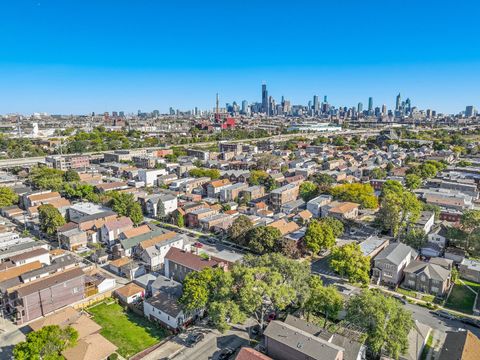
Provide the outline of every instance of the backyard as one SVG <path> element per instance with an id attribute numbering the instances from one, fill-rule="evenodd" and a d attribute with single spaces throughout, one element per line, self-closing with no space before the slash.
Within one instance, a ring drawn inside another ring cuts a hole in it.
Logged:
<path id="1" fill-rule="evenodd" d="M 473 314 L 473 307 L 475 300 L 476 296 L 474 292 L 467 287 L 467 284 L 471 288 L 478 293 L 480 289 L 480 284 L 479 284 L 464 280 L 457 280 L 445 304 L 445 307 L 454 310 L 462 312 L 469 314 Z"/>
<path id="2" fill-rule="evenodd" d="M 118 304 L 111 299 L 110 300 L 93 306 L 86 310 L 93 315 L 93 320 L 102 326 L 101 334 L 118 347 L 117 352 L 124 357 L 128 358 L 145 349 L 157 343 L 167 336 L 167 331 L 161 328 L 157 325 L 149 321 L 145 318 L 130 311 L 127 312 Z"/>

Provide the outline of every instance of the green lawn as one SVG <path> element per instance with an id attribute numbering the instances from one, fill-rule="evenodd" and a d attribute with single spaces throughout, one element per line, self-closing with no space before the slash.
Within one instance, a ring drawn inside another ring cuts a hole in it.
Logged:
<path id="1" fill-rule="evenodd" d="M 130 311 L 126 312 L 121 306 L 116 303 L 109 304 L 101 303 L 90 308 L 86 311 L 93 315 L 93 320 L 102 326 L 101 334 L 118 347 L 117 352 L 121 355 L 126 358 L 130 357 L 143 350 L 157 343 L 166 337 L 167 333 L 164 329 L 142 317 Z"/>
<path id="2" fill-rule="evenodd" d="M 475 300 L 475 294 L 469 289 L 459 281 L 457 280 L 445 304 L 445 307 L 454 310 L 462 312 L 469 314 L 472 314 L 472 310 Z M 475 290 L 479 291 L 480 285 L 466 281 L 463 281 Z"/>

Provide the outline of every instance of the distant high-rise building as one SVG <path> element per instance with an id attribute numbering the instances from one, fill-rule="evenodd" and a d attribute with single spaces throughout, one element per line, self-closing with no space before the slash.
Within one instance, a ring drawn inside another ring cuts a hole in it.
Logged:
<path id="1" fill-rule="evenodd" d="M 431 109 L 427 109 L 426 112 L 426 116 L 427 118 L 431 118 L 432 117 L 432 113 Z"/>
<path id="2" fill-rule="evenodd" d="M 324 98 L 323 102 L 326 103 L 328 103 L 327 99 L 327 95 L 325 95 Z"/>
<path id="3" fill-rule="evenodd" d="M 476 115 L 476 110 L 474 106 L 466 106 L 465 115 L 467 117 L 472 117 Z"/>
<path id="4" fill-rule="evenodd" d="M 383 116 L 387 115 L 387 107 L 385 103 L 384 105 L 383 103 L 381 112 Z"/>
<path id="5" fill-rule="evenodd" d="M 372 115 L 373 111 L 373 98 L 371 97 L 369 97 L 368 102 L 368 111 L 369 115 Z"/>
<path id="6" fill-rule="evenodd" d="M 408 114 L 409 113 L 412 111 L 411 101 L 408 97 L 405 101 L 405 110 Z"/>
<path id="7" fill-rule="evenodd" d="M 315 114 L 318 114 L 320 109 L 320 106 L 319 99 L 317 95 L 314 95 L 313 98 L 313 109 Z"/>
<path id="8" fill-rule="evenodd" d="M 396 98 L 396 106 L 395 110 L 398 111 L 400 110 L 401 104 L 401 94 L 399 93 Z"/>
<path id="9" fill-rule="evenodd" d="M 266 113 L 268 116 L 269 112 L 269 100 L 267 88 L 266 84 L 262 84 L 262 112 Z"/>
<path id="10" fill-rule="evenodd" d="M 359 102 L 357 106 L 357 111 L 359 115 L 363 112 L 363 103 Z"/>
<path id="11" fill-rule="evenodd" d="M 242 114 L 247 114 L 248 112 L 248 103 L 245 99 L 244 101 L 243 99 L 241 109 Z"/>

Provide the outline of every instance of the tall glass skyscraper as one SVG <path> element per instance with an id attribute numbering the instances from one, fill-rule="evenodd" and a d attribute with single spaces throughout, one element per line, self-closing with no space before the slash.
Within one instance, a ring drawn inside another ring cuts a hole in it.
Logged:
<path id="1" fill-rule="evenodd" d="M 269 100 L 267 88 L 266 84 L 262 84 L 262 112 L 267 113 L 265 114 L 269 115 Z"/>

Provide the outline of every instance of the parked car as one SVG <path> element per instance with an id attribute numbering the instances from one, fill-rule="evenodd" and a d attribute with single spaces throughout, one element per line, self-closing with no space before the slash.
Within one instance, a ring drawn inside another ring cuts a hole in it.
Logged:
<path id="1" fill-rule="evenodd" d="M 218 360 L 228 360 L 235 352 L 235 350 L 231 348 L 226 348 L 222 349 L 218 357 Z"/>
<path id="2" fill-rule="evenodd" d="M 195 242 L 193 245 L 194 247 L 201 248 L 204 246 L 201 242 Z"/>
<path id="3" fill-rule="evenodd" d="M 431 311 L 431 313 L 440 317 L 452 320 L 457 318 L 456 317 L 456 316 L 446 311 L 442 310 L 439 310 L 435 311 Z"/>
<path id="4" fill-rule="evenodd" d="M 404 305 L 406 305 L 408 303 L 403 297 L 398 295 L 394 295 L 393 297 Z"/>
<path id="5" fill-rule="evenodd" d="M 202 333 L 194 333 L 188 338 L 187 339 L 188 346 L 192 347 L 204 339 L 205 335 Z"/>
<path id="6" fill-rule="evenodd" d="M 477 320 L 472 318 L 466 317 L 458 319 L 462 322 L 462 323 L 470 325 L 475 327 L 480 328 L 480 321 Z"/>

